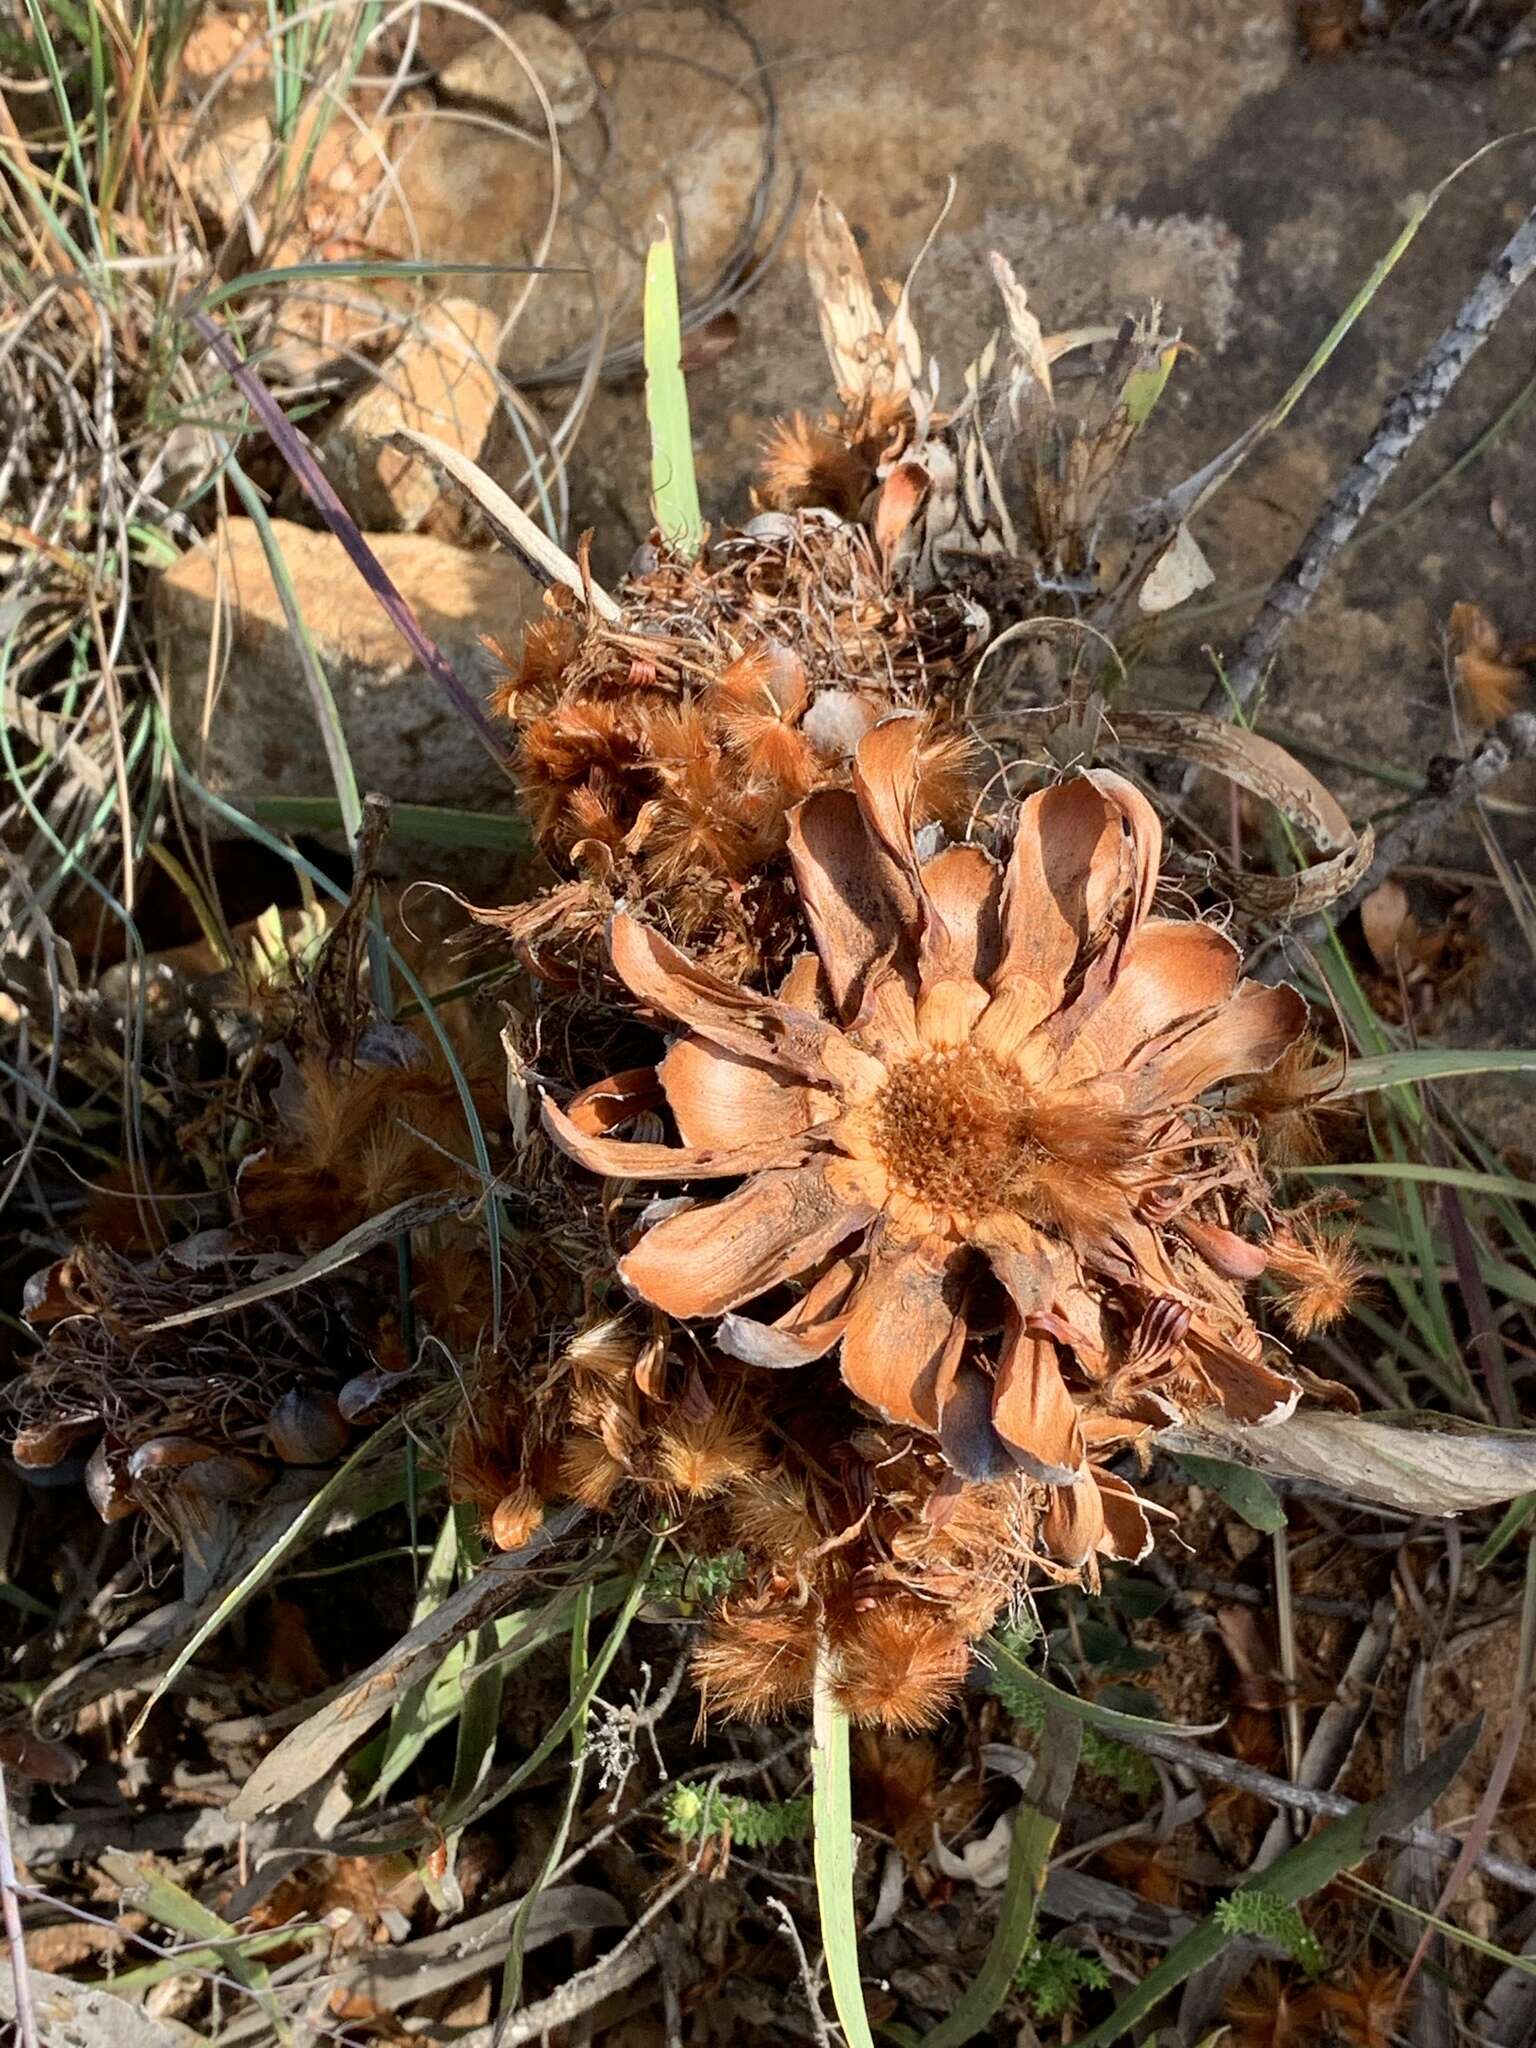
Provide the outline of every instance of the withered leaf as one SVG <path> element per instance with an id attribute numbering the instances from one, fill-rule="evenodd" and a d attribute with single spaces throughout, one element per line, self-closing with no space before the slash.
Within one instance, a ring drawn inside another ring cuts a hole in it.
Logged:
<path id="1" fill-rule="evenodd" d="M 1245 1426 L 1207 1410 L 1197 1422 L 1160 1431 L 1157 1442 L 1169 1451 L 1229 1459 L 1270 1475 L 1318 1484 L 1339 1495 L 1417 1515 L 1449 1517 L 1496 1505 L 1536 1489 L 1536 1433 L 1491 1430 L 1443 1416 L 1417 1417 L 1408 1422 L 1377 1417 L 1300 1413 L 1270 1425 Z"/>

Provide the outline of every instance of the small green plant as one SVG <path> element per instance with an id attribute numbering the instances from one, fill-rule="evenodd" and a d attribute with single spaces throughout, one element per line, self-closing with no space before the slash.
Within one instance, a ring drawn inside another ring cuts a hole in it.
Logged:
<path id="1" fill-rule="evenodd" d="M 811 1802 L 808 1796 L 769 1802 L 723 1793 L 713 1787 L 685 1783 L 672 1786 L 665 1801 L 665 1824 L 669 1834 L 688 1842 L 701 1842 L 727 1835 L 733 1843 L 749 1849 L 771 1848 L 807 1838 L 811 1824 Z"/>
<path id="2" fill-rule="evenodd" d="M 1320 1974 L 1326 1964 L 1322 1949 L 1295 1905 L 1262 1891 L 1240 1889 L 1219 1902 L 1213 1914 L 1217 1925 L 1228 1934 L 1256 1937 L 1283 1947 L 1312 1977 Z"/>
<path id="3" fill-rule="evenodd" d="M 1057 1940 L 1033 1940 L 1015 1973 L 1015 1988 L 1028 2005 L 1033 2020 L 1050 2021 L 1076 2014 L 1084 1992 L 1109 1988 L 1108 1971 L 1101 1961 Z"/>
<path id="4" fill-rule="evenodd" d="M 1091 1727 L 1083 1728 L 1080 1768 L 1112 1782 L 1124 1795 L 1149 1799 L 1157 1790 L 1157 1775 L 1149 1758 Z M 1031 1734 L 1039 1734 L 1045 1717 L 1044 1697 L 1026 1687 L 1002 1668 L 991 1674 L 990 1687 L 1011 1717 Z M 999 1638 L 1015 1656 L 1020 1656 L 1033 1638 L 1031 1633 L 1010 1629 Z"/>
<path id="5" fill-rule="evenodd" d="M 1084 1770 L 1110 1781 L 1127 1797 L 1150 1799 L 1157 1791 L 1158 1781 L 1155 1769 L 1149 1758 L 1128 1746 L 1091 1728 L 1084 1728 L 1081 1763 Z"/>
<path id="6" fill-rule="evenodd" d="M 746 1561 L 743 1552 L 733 1550 L 713 1556 L 691 1556 L 659 1561 L 651 1575 L 648 1592 L 657 1600 L 683 1602 L 693 1606 L 710 1606 L 736 1585 L 746 1573 Z"/>

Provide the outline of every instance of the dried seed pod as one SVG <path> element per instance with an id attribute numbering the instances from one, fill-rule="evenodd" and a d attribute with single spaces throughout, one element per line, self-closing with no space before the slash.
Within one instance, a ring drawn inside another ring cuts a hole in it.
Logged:
<path id="1" fill-rule="evenodd" d="M 237 1453 L 217 1453 L 206 1460 L 186 1468 L 177 1483 L 185 1493 L 212 1502 L 241 1502 L 253 1499 L 265 1491 L 273 1476 L 273 1467 L 267 1461 Z"/>
<path id="2" fill-rule="evenodd" d="M 292 1387 L 273 1407 L 268 1422 L 268 1438 L 274 1452 L 287 1465 L 318 1465 L 330 1463 L 344 1451 L 351 1434 L 349 1421 L 336 1394 Z"/>
<path id="3" fill-rule="evenodd" d="M 44 1328 L 65 1317 L 78 1313 L 81 1305 L 74 1292 L 79 1276 L 74 1257 L 65 1257 L 30 1275 L 24 1285 L 22 1300 L 22 1317 L 33 1328 Z"/>
<path id="4" fill-rule="evenodd" d="M 250 1499 L 263 1490 L 273 1476 L 271 1464 L 239 1452 L 224 1451 L 198 1439 L 167 1436 L 147 1440 L 135 1448 L 128 1460 L 128 1475 L 138 1491 L 144 1481 L 171 1480 L 189 1495 L 211 1501 Z"/>
<path id="5" fill-rule="evenodd" d="M 544 1504 L 535 1490 L 525 1482 L 515 1486 L 498 1502 L 489 1519 L 489 1533 L 498 1551 L 509 1552 L 521 1549 L 532 1537 L 544 1520 Z"/>
<path id="6" fill-rule="evenodd" d="M 108 1524 L 125 1519 L 138 1512 L 138 1504 L 131 1493 L 121 1450 L 112 1449 L 104 1438 L 96 1446 L 87 1464 L 84 1482 L 91 1503 L 102 1520 Z"/>
<path id="7" fill-rule="evenodd" d="M 218 1455 L 215 1447 L 198 1438 L 168 1435 L 146 1439 L 132 1450 L 128 1458 L 128 1477 L 134 1481 L 182 1470 L 189 1466 L 207 1461 Z"/>
<path id="8" fill-rule="evenodd" d="M 374 1421 L 386 1408 L 394 1406 L 401 1389 L 412 1377 L 409 1373 L 377 1368 L 352 1377 L 342 1386 L 336 1398 L 339 1414 L 349 1425 L 364 1419 Z"/>
<path id="9" fill-rule="evenodd" d="M 50 1468 L 58 1465 L 92 1436 L 99 1426 L 94 1420 L 82 1423 L 53 1422 L 24 1428 L 17 1432 L 12 1444 L 12 1453 L 18 1465 L 30 1469 Z"/>
<path id="10" fill-rule="evenodd" d="M 84 1768 L 84 1758 L 65 1744 L 42 1737 L 26 1727 L 10 1727 L 0 1731 L 0 1763 L 37 1783 L 60 1786 L 72 1784 Z"/>

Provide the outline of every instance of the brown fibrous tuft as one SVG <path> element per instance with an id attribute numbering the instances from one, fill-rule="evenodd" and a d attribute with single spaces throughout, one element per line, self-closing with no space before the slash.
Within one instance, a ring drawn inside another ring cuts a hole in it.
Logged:
<path id="1" fill-rule="evenodd" d="M 970 1663 L 970 1645 L 964 1633 L 941 1610 L 916 1601 L 898 1597 L 878 1599 L 852 1616 L 835 1637 L 835 1690 L 838 1701 L 854 1722 L 912 1733 L 937 1724 L 957 1694 Z"/>

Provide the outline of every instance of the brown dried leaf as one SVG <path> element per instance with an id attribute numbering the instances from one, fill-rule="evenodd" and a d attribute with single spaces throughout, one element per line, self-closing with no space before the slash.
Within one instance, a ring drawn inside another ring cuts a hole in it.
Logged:
<path id="1" fill-rule="evenodd" d="M 1142 581 L 1137 593 L 1138 608 L 1145 613 L 1159 613 L 1174 607 L 1214 582 L 1214 573 L 1187 526 L 1181 524 Z"/>
<path id="2" fill-rule="evenodd" d="M 998 251 L 992 251 L 990 258 L 991 268 L 1005 307 L 1010 339 L 1015 356 L 1040 386 L 1048 399 L 1052 396 L 1051 360 L 1039 321 L 1029 308 L 1027 291 L 1019 282 L 1011 265 Z"/>
<path id="3" fill-rule="evenodd" d="M 840 393 L 846 403 L 856 404 L 870 395 L 874 353 L 883 334 L 883 325 L 860 253 L 841 210 L 819 193 L 808 218 L 805 246 L 806 264 L 815 298 L 823 340 Z"/>

